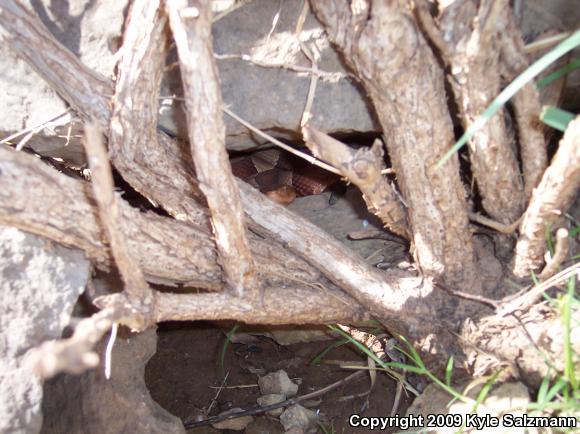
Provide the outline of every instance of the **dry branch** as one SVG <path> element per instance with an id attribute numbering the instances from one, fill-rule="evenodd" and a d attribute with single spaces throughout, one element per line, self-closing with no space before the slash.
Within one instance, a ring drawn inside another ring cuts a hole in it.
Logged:
<path id="1" fill-rule="evenodd" d="M 172 215 L 178 219 L 192 222 L 198 225 L 207 222 L 207 213 L 193 198 L 203 199 L 190 166 L 186 149 L 171 141 L 165 134 L 157 132 L 159 96 L 159 90 L 165 62 L 167 17 L 162 13 L 160 1 L 136 0 L 131 6 L 123 38 L 122 57 L 119 63 L 112 112 L 110 116 L 109 147 L 113 163 L 124 179 L 138 191 L 152 201 L 158 203 Z M 59 53 L 66 50 L 61 48 Z"/>
<path id="2" fill-rule="evenodd" d="M 534 82 L 525 85 L 514 97 L 513 103 L 519 134 L 519 140 L 524 182 L 524 187 L 527 201 L 531 197 L 533 190 L 539 183 L 547 164 L 547 149 L 543 126 L 539 119 L 541 111 L 540 95 Z M 511 81 L 530 65 L 525 53 L 524 41 L 516 24 L 513 20 L 513 15 L 507 14 L 508 25 L 500 31 L 501 53 L 501 60 L 504 71 L 504 80 Z"/>
<path id="3" fill-rule="evenodd" d="M 183 0 L 167 0 L 166 8 L 178 52 L 185 97 L 187 121 L 191 151 L 200 187 L 204 194 L 210 210 L 213 232 L 228 289 L 240 297 L 245 293 L 249 296 L 256 296 L 259 284 L 255 275 L 255 269 L 246 234 L 245 218 L 236 184 L 231 169 L 225 143 L 225 127 L 221 109 L 223 105 L 219 83 L 217 68 L 213 58 L 211 27 L 211 4 L 206 0 L 195 2 Z"/>
<path id="4" fill-rule="evenodd" d="M 411 238 L 407 220 L 407 213 L 389 182 L 381 173 L 385 166 L 383 155 L 382 141 L 377 140 L 371 149 L 361 148 L 355 151 L 339 141 L 309 126 L 305 126 L 302 130 L 305 142 L 314 155 L 340 169 L 343 175 L 360 189 L 369 209 L 379 217 L 385 226 L 395 233 L 407 239 Z"/>
<path id="5" fill-rule="evenodd" d="M 507 0 L 485 0 L 480 3 L 469 0 L 463 2 L 441 3 L 439 13 L 440 29 L 447 43 L 445 53 L 450 57 L 444 60 L 450 65 L 452 76 L 451 82 L 465 129 L 469 127 L 501 90 L 500 69 L 500 53 L 496 48 L 500 40 L 500 33 L 506 31 L 506 16 L 511 13 Z M 511 144 L 513 140 L 506 128 L 502 109 L 483 127 L 478 131 L 468 143 L 472 168 L 482 199 L 482 205 L 489 215 L 501 223 L 508 224 L 518 219 L 524 209 L 524 189 L 514 148 Z"/>
<path id="6" fill-rule="evenodd" d="M 529 206 L 525 213 L 520 230 L 520 236 L 516 245 L 516 251 L 513 268 L 513 273 L 519 277 L 527 277 L 533 271 L 537 271 L 543 263 L 543 256 L 546 250 L 545 227 L 552 228 L 553 225 L 571 205 L 580 186 L 580 117 L 576 117 L 569 125 L 560 143 L 559 148 L 552 160 L 551 164 L 545 172 L 539 185 L 534 192 Z"/>
<path id="7" fill-rule="evenodd" d="M 102 234 L 90 185 L 60 174 L 31 155 L 14 151 L 4 146 L 0 146 L 0 178 L 4 187 L 0 190 L 0 222 L 82 249 L 100 267 L 106 269 L 113 263 Z M 183 285 L 216 291 L 222 289 L 223 283 L 213 241 L 203 227 L 198 227 L 151 213 L 142 213 L 121 200 L 120 205 L 122 230 L 128 242 L 129 254 L 137 260 L 148 281 L 170 285 Z M 252 251 L 257 259 L 259 270 L 274 286 L 301 282 L 306 285 L 316 285 L 320 280 L 320 272 L 290 253 L 279 244 L 254 236 L 251 243 Z"/>
<path id="8" fill-rule="evenodd" d="M 368 317 L 363 308 L 325 279 L 320 277 L 313 268 L 283 253 L 277 257 L 267 256 L 268 252 L 277 250 L 264 241 L 257 241 L 252 244 L 261 278 L 268 282 L 264 306 L 255 301 L 244 301 L 225 294 L 174 294 L 156 293 L 155 316 L 157 321 L 176 319 L 190 320 L 209 319 L 233 319 L 255 323 L 318 323 L 362 320 Z M 98 223 L 98 211 L 92 197 L 90 186 L 58 173 L 35 157 L 0 146 L 0 181 L 4 187 L 0 191 L 0 222 L 49 238 L 55 241 L 84 250 L 88 257 L 102 267 L 112 264 L 109 251 L 102 241 L 104 237 Z M 214 244 L 207 233 L 190 225 L 150 213 L 142 213 L 119 200 L 122 229 L 128 242 L 129 254 L 136 259 L 149 280 L 170 284 L 191 282 L 189 285 L 217 290 L 223 285 Z"/>
<path id="9" fill-rule="evenodd" d="M 119 313 L 112 308 L 102 310 L 90 317 L 80 321 L 76 327 L 73 336 L 67 339 L 47 341 L 38 347 L 31 350 L 26 357 L 25 364 L 38 376 L 45 379 L 50 378 L 62 372 L 78 375 L 89 369 L 95 368 L 99 363 L 99 355 L 92 350 L 102 337 L 120 317 Z"/>
<path id="10" fill-rule="evenodd" d="M 125 235 L 122 231 L 121 219 L 122 215 L 119 208 L 120 199 L 114 192 L 114 183 L 107 153 L 100 128 L 95 124 L 85 124 L 84 148 L 86 152 L 92 179 L 91 185 L 97 202 L 99 219 L 110 245 L 111 252 L 124 284 L 124 289 L 127 299 L 134 309 L 143 315 L 142 322 L 137 328 L 144 331 L 151 323 L 151 316 L 153 312 L 155 299 L 152 291 L 145 279 L 142 271 L 128 251 Z"/>
<path id="11" fill-rule="evenodd" d="M 459 166 L 457 157 L 452 158 L 440 171 L 434 167 L 454 141 L 453 125 L 447 108 L 443 72 L 417 27 L 405 1 L 361 1 L 351 4 L 338 0 L 311 1 L 311 6 L 320 21 L 324 24 L 330 39 L 336 44 L 368 92 L 379 118 L 393 166 L 409 212 L 409 221 L 415 247 L 415 257 L 422 271 L 429 276 L 446 276 L 450 285 L 476 290 L 472 287 L 474 278 L 473 249 L 467 214 L 464 188 L 459 177 Z"/>
<path id="12" fill-rule="evenodd" d="M 539 276 L 540 280 L 544 281 L 550 278 L 557 273 L 560 266 L 568 256 L 569 247 L 568 238 L 569 234 L 568 230 L 564 228 L 560 228 L 556 233 L 556 242 L 554 250 L 554 254 L 550 261 L 546 265 Z"/>
<path id="13" fill-rule="evenodd" d="M 108 127 L 109 109 L 109 99 L 113 92 L 113 88 L 111 82 L 101 75 L 86 67 L 74 54 L 67 50 L 63 50 L 62 46 L 46 28 L 37 16 L 29 11 L 17 1 L 11 0 L 0 0 L 0 25 L 5 29 L 0 33 L 1 38 L 8 42 L 9 46 L 49 83 L 54 90 L 76 110 L 88 118 L 97 119 L 103 127 Z"/>
<path id="14" fill-rule="evenodd" d="M 463 308 L 458 308 L 458 301 L 448 297 L 441 291 L 437 291 L 427 279 L 401 274 L 395 270 L 382 273 L 370 267 L 357 256 L 348 250 L 337 240 L 327 234 L 312 223 L 296 219 L 294 215 L 283 207 L 261 195 L 254 196 L 254 189 L 240 181 L 239 184 L 242 197 L 248 199 L 248 212 L 252 214 L 257 223 L 266 227 L 285 242 L 291 250 L 307 258 L 311 264 L 322 269 L 326 277 L 357 300 L 385 324 L 389 331 L 409 337 L 417 346 L 433 356 L 437 351 L 431 345 L 429 334 L 439 335 L 437 344 L 454 348 L 453 338 L 447 331 L 453 329 L 464 313 Z"/>

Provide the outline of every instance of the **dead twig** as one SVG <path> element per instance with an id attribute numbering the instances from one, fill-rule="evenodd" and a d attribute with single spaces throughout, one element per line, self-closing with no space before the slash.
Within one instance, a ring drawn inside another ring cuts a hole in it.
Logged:
<path id="1" fill-rule="evenodd" d="M 555 275 L 549 278 L 540 284 L 532 288 L 531 287 L 527 287 L 514 297 L 511 297 L 503 302 L 499 308 L 497 314 L 499 316 L 504 317 L 513 313 L 518 310 L 522 311 L 527 309 L 533 305 L 541 297 L 544 292 L 550 288 L 561 284 L 567 280 L 570 277 L 575 275 L 580 279 L 580 263 L 576 263 Z"/>
<path id="2" fill-rule="evenodd" d="M 469 212 L 469 219 L 472 221 L 493 229 L 498 232 L 508 235 L 513 234 L 518 228 L 523 217 L 523 215 L 514 222 L 510 224 L 503 224 L 482 215 L 478 213 Z"/>
<path id="3" fill-rule="evenodd" d="M 45 342 L 37 348 L 31 350 L 26 357 L 25 365 L 41 378 L 48 379 L 61 372 L 67 372 L 73 374 L 79 374 L 89 369 L 95 368 L 99 363 L 99 356 L 94 351 L 94 346 L 111 327 L 113 323 L 120 319 L 120 313 L 112 308 L 102 310 L 90 317 L 82 320 L 77 325 L 71 338 Z"/>
<path id="4" fill-rule="evenodd" d="M 84 144 L 91 173 L 92 187 L 97 201 L 100 221 L 109 242 L 115 262 L 125 286 L 124 291 L 130 304 L 143 315 L 142 322 L 130 325 L 138 330 L 143 330 L 149 326 L 153 317 L 154 311 L 155 296 L 148 284 L 141 269 L 130 254 L 127 245 L 120 221 L 122 217 L 114 190 L 114 186 L 111 169 L 101 131 L 97 124 L 85 124 L 85 137 Z"/>
<path id="5" fill-rule="evenodd" d="M 411 236 L 407 221 L 407 213 L 387 179 L 382 176 L 384 165 L 382 142 L 377 139 L 371 148 L 361 148 L 357 150 L 352 149 L 341 142 L 307 125 L 302 128 L 305 142 L 313 154 L 337 167 L 341 168 L 343 175 L 360 189 L 369 209 L 380 218 L 384 225 L 398 235 L 410 240 Z"/>
<path id="6" fill-rule="evenodd" d="M 185 429 L 195 428 L 214 424 L 221 421 L 233 419 L 245 416 L 252 416 L 266 413 L 272 410 L 297 404 L 300 402 L 316 398 L 347 384 L 367 374 L 365 371 L 358 371 L 344 378 L 325 387 L 310 393 L 296 397 L 288 399 L 282 402 L 262 407 L 255 407 L 249 410 L 237 413 L 214 416 L 205 420 L 199 421 L 188 421 L 184 422 Z"/>
<path id="7" fill-rule="evenodd" d="M 560 228 L 556 233 L 556 243 L 555 248 L 554 255 L 544 268 L 539 277 L 541 281 L 545 281 L 554 275 L 558 270 L 560 266 L 566 258 L 568 254 L 569 245 L 568 240 L 568 230 L 564 228 Z"/>

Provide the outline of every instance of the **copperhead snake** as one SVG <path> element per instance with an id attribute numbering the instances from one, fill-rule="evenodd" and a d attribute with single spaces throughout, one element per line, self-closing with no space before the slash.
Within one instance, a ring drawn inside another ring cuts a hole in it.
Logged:
<path id="1" fill-rule="evenodd" d="M 273 200 L 282 204 L 290 204 L 296 197 L 320 194 L 338 180 L 338 176 L 312 165 L 305 161 L 287 152 L 277 149 L 258 150 L 250 155 L 232 158 L 230 161 L 234 175 L 257 188 Z"/>

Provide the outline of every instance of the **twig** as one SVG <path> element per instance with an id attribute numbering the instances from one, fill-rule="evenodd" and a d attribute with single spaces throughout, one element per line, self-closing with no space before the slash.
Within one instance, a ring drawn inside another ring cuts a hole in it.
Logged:
<path id="1" fill-rule="evenodd" d="M 523 310 L 533 305 L 536 301 L 546 290 L 567 280 L 571 276 L 575 275 L 580 279 L 580 263 L 576 263 L 538 285 L 532 288 L 526 288 L 515 298 L 511 297 L 503 303 L 497 312 L 497 316 L 506 316 L 518 310 Z"/>
<path id="2" fill-rule="evenodd" d="M 409 240 L 411 236 L 407 221 L 407 214 L 405 210 L 387 179 L 383 177 L 381 171 L 384 167 L 382 143 L 378 138 L 371 148 L 362 148 L 355 150 L 347 146 L 341 142 L 307 125 L 302 128 L 304 140 L 306 144 L 316 156 L 330 162 L 334 167 L 341 167 L 344 175 L 361 190 L 369 210 L 379 217 L 385 226 L 398 235 Z"/>
<path id="3" fill-rule="evenodd" d="M 290 406 L 306 400 L 312 399 L 327 393 L 354 380 L 367 374 L 365 371 L 358 371 L 342 379 L 323 388 L 307 394 L 285 400 L 281 402 L 262 407 L 255 407 L 249 410 L 237 413 L 216 416 L 200 421 L 192 421 L 184 422 L 185 429 L 195 428 L 209 425 L 226 420 L 234 419 L 245 416 L 251 416 L 265 413 L 278 408 Z"/>
<path id="4" fill-rule="evenodd" d="M 43 128 L 47 125 L 57 120 L 69 112 L 71 108 L 68 108 L 47 120 L 35 125 L 21 130 L 1 140 L 0 144 L 4 144 L 9 142 L 14 139 L 22 135 L 27 134 L 27 137 L 32 134 L 34 134 Z M 23 145 L 18 144 L 19 148 L 21 149 Z"/>
<path id="5" fill-rule="evenodd" d="M 559 267 L 566 258 L 568 254 L 569 245 L 568 240 L 568 230 L 564 228 L 560 228 L 556 233 L 556 242 L 554 255 L 551 259 L 547 264 L 539 276 L 540 280 L 544 281 L 548 279 L 554 275 L 557 271 Z"/>
<path id="6" fill-rule="evenodd" d="M 515 232 L 519 226 L 522 220 L 523 216 L 519 218 L 514 222 L 508 225 L 501 223 L 477 213 L 469 212 L 469 218 L 470 220 L 495 230 L 498 232 L 505 234 L 511 234 Z"/>
<path id="7" fill-rule="evenodd" d="M 309 8 L 308 0 L 303 0 L 303 6 L 300 14 L 298 18 L 295 30 L 295 34 L 299 42 L 302 51 L 309 60 L 314 71 L 318 71 L 318 63 L 320 56 L 317 51 L 311 51 L 301 39 L 300 36 Z M 318 79 L 318 75 L 312 75 L 308 92 L 307 98 L 301 119 L 300 125 L 302 126 L 306 125 L 313 115 L 311 111 L 317 84 Z"/>
<path id="8" fill-rule="evenodd" d="M 100 357 L 93 350 L 94 346 L 101 338 L 121 316 L 120 310 L 113 308 L 108 308 L 80 321 L 75 329 L 74 334 L 69 339 L 55 340 L 45 342 L 37 348 L 31 350 L 26 357 L 25 365 L 42 378 L 47 379 L 61 372 L 67 372 L 73 374 L 79 374 L 98 365 Z"/>
<path id="9" fill-rule="evenodd" d="M 568 37 L 573 33 L 571 32 L 564 32 L 544 38 L 535 41 L 526 45 L 525 45 L 524 49 L 527 54 L 542 50 L 550 47 L 557 44 Z"/>
<path id="10" fill-rule="evenodd" d="M 110 337 L 106 347 L 105 356 L 105 375 L 106 379 L 110 379 L 111 375 L 112 357 L 112 352 L 117 335 L 118 329 L 118 324 L 119 323 L 115 322 L 112 324 Z"/>
<path id="11" fill-rule="evenodd" d="M 494 300 L 481 296 L 471 294 L 460 291 L 453 290 L 444 285 L 440 283 L 436 282 L 435 285 L 439 287 L 449 294 L 456 297 L 474 302 L 488 306 L 495 310 L 499 308 L 500 303 Z"/>
<path id="12" fill-rule="evenodd" d="M 148 326 L 153 314 L 154 302 L 154 294 L 146 281 L 142 271 L 129 253 L 120 222 L 121 214 L 118 204 L 118 199 L 114 192 L 114 185 L 107 152 L 104 145 L 101 130 L 95 123 L 85 125 L 85 137 L 84 144 L 91 173 L 93 190 L 98 206 L 100 220 L 111 246 L 111 251 L 121 276 L 124 282 L 128 301 L 139 311 L 144 315 L 140 324 L 136 328 L 142 330 Z"/>
<path id="13" fill-rule="evenodd" d="M 210 404 L 207 409 L 207 411 L 206 415 L 210 413 L 213 406 L 217 401 L 217 399 L 224 388 L 226 382 L 229 376 L 229 372 L 227 372 L 221 384 L 218 388 L 215 395 L 211 401 Z"/>
<path id="14" fill-rule="evenodd" d="M 283 63 L 273 63 L 265 62 L 255 58 L 256 57 L 246 54 L 214 54 L 214 58 L 218 60 L 225 60 L 232 59 L 241 60 L 262 68 L 284 69 L 298 73 L 308 74 L 317 76 L 321 80 L 329 82 L 336 82 L 347 77 L 347 74 L 340 72 L 333 72 L 310 68 L 285 62 Z M 172 65 L 167 66 L 171 67 Z"/>
<path id="15" fill-rule="evenodd" d="M 223 111 L 228 115 L 253 132 L 277 146 L 307 161 L 312 164 L 322 168 L 328 171 L 336 174 L 343 177 L 341 171 L 330 165 L 319 160 L 312 156 L 302 152 L 276 139 L 270 135 L 262 131 L 241 118 L 226 107 L 224 105 Z"/>

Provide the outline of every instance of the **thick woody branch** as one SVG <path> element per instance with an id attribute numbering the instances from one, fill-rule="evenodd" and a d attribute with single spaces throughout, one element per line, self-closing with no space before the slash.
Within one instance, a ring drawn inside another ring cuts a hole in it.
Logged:
<path id="1" fill-rule="evenodd" d="M 419 277 L 402 276 L 395 272 L 391 274 L 382 273 L 372 268 L 352 252 L 346 250 L 342 244 L 310 222 L 297 220 L 293 214 L 280 205 L 261 195 L 253 195 L 254 189 L 239 180 L 239 185 L 242 196 L 248 199 L 248 206 L 257 223 L 265 226 L 284 241 L 291 250 L 307 258 L 311 264 L 322 269 L 327 278 L 349 294 L 385 323 L 390 331 L 408 336 L 414 335 L 420 345 L 424 337 L 414 323 L 418 321 L 433 321 L 433 326 L 443 318 L 451 323 L 455 321 L 458 307 L 442 293 L 435 290 L 430 284 Z M 437 315 L 438 319 L 427 320 L 433 315 Z M 276 215 L 275 220 L 270 217 Z"/>
<path id="2" fill-rule="evenodd" d="M 167 43 L 166 33 L 167 19 L 161 8 L 160 1 L 137 0 L 132 4 L 124 34 L 122 51 L 123 55 L 119 63 L 113 106 L 110 122 L 109 147 L 113 163 L 128 183 L 142 194 L 160 205 L 176 218 L 200 224 L 208 221 L 206 212 L 193 198 L 202 198 L 185 150 L 162 133 L 157 132 L 159 96 L 159 90 L 164 68 Z"/>
<path id="3" fill-rule="evenodd" d="M 156 320 L 237 319 L 254 323 L 319 323 L 363 320 L 369 316 L 362 307 L 306 264 L 283 256 L 268 256 L 268 252 L 283 249 L 264 248 L 265 241 L 251 243 L 261 278 L 269 283 L 262 306 L 258 300 L 241 300 L 226 294 L 174 294 L 156 293 L 155 316 Z M 0 181 L 4 187 L 0 191 L 0 223 L 10 225 L 51 239 L 58 242 L 84 250 L 88 257 L 102 267 L 113 263 L 106 245 L 101 241 L 105 238 L 99 225 L 98 212 L 89 186 L 58 173 L 35 157 L 0 146 Z M 119 200 L 121 231 L 126 236 L 129 254 L 136 259 L 149 280 L 170 284 L 190 282 L 191 286 L 219 290 L 223 285 L 214 244 L 207 233 L 190 225 L 150 213 L 142 213 Z M 227 302 L 227 306 L 217 306 L 220 301 Z M 104 301 L 101 307 L 110 307 Z"/>
<path id="4" fill-rule="evenodd" d="M 534 192 L 529 206 L 525 214 L 520 230 L 520 236 L 516 245 L 516 252 L 514 260 L 513 271 L 516 276 L 521 277 L 529 276 L 530 272 L 539 270 L 543 263 L 543 257 L 546 250 L 545 228 L 553 225 L 571 205 L 580 186 L 580 117 L 576 117 L 569 125 L 560 143 L 558 150 L 552 160 L 551 164 L 545 172 L 539 185 Z"/>
<path id="5" fill-rule="evenodd" d="M 103 242 L 104 236 L 100 227 L 96 205 L 89 185 L 62 175 L 32 156 L 0 146 L 0 177 L 3 187 L 0 191 L 0 222 L 82 249 L 100 267 L 106 269 L 113 263 L 107 247 Z M 151 213 L 143 213 L 121 200 L 119 204 L 121 216 L 121 228 L 127 239 L 129 254 L 136 259 L 148 281 L 170 285 L 182 285 L 216 291 L 223 287 L 223 283 L 214 244 L 204 227 L 198 227 Z M 316 285 L 320 279 L 318 271 L 289 252 L 276 242 L 263 240 L 252 236 L 252 250 L 257 259 L 260 272 L 275 286 L 301 282 L 306 285 Z"/>
<path id="6" fill-rule="evenodd" d="M 204 194 L 210 210 L 212 226 L 225 280 L 229 289 L 240 297 L 246 292 L 256 295 L 258 287 L 253 260 L 248 244 L 246 233 L 245 218 L 236 184 L 231 169 L 225 145 L 225 128 L 222 111 L 222 101 L 217 70 L 213 57 L 211 29 L 211 9 L 209 1 L 168 0 L 166 3 L 168 16 L 178 52 L 187 110 L 188 131 L 192 155 L 200 187 Z"/>
<path id="7" fill-rule="evenodd" d="M 91 185 L 97 202 L 99 219 L 110 245 L 111 252 L 124 284 L 124 290 L 130 304 L 143 315 L 143 321 L 137 329 L 144 330 L 151 322 L 151 317 L 154 307 L 154 294 L 146 281 L 142 271 L 134 259 L 129 253 L 121 224 L 122 215 L 119 208 L 119 198 L 114 192 L 114 183 L 107 153 L 100 128 L 95 124 L 85 124 L 85 130 L 84 145 L 91 174 Z"/>
<path id="8" fill-rule="evenodd" d="M 505 16 L 511 12 L 507 0 L 486 0 L 479 3 L 472 0 L 461 2 L 453 2 L 441 7 L 439 19 L 442 34 L 446 35 L 447 47 L 445 53 L 451 57 L 444 60 L 451 66 L 452 78 L 451 82 L 457 103 L 460 110 L 464 126 L 466 130 L 486 108 L 501 89 L 500 70 L 500 53 L 495 47 L 500 43 L 500 33 L 505 31 L 506 21 Z M 524 187 L 519 174 L 519 167 L 514 149 L 511 145 L 513 139 L 507 130 L 504 118 L 504 112 L 501 111 L 490 119 L 488 123 L 478 131 L 468 143 L 472 168 L 482 199 L 482 205 L 493 219 L 504 224 L 508 224 L 518 219 L 524 209 Z M 472 23 L 465 26 L 459 23 Z"/>
<path id="9" fill-rule="evenodd" d="M 325 27 L 330 39 L 336 44 L 368 92 L 378 116 L 385 138 L 386 144 L 408 211 L 408 217 L 415 247 L 415 256 L 422 271 L 429 276 L 445 276 L 449 284 L 473 289 L 474 273 L 472 240 L 469 231 L 465 193 L 459 175 L 458 157 L 452 158 L 441 171 L 433 168 L 454 141 L 453 125 L 447 108 L 443 73 L 410 13 L 407 1 L 362 1 L 349 3 L 338 0 L 311 1 L 311 7 Z"/>
<path id="10" fill-rule="evenodd" d="M 407 239 L 412 238 L 407 223 L 407 213 L 388 180 L 382 175 L 381 171 L 386 168 L 383 158 L 382 142 L 378 139 L 371 149 L 361 148 L 357 150 L 350 148 L 341 142 L 309 126 L 305 126 L 302 130 L 305 142 L 314 155 L 336 167 L 354 184 L 360 189 L 369 209 L 379 217 L 385 226 L 395 233 Z"/>

